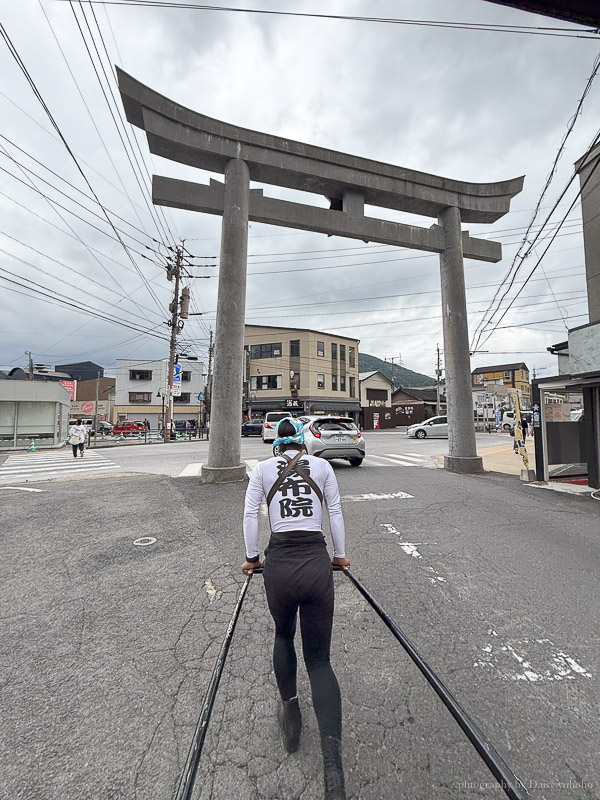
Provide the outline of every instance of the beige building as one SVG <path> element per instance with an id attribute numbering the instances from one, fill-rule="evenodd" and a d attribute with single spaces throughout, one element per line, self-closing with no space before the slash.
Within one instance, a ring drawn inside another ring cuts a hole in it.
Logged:
<path id="1" fill-rule="evenodd" d="M 265 326 L 245 325 L 245 410 L 253 417 L 262 417 L 267 411 L 288 410 L 306 414 L 333 413 L 353 417 L 358 423 L 360 414 L 358 371 L 358 339 L 305 329 Z"/>
<path id="2" fill-rule="evenodd" d="M 359 374 L 361 415 L 361 424 L 363 429 L 367 430 L 392 427 L 396 425 L 392 412 L 392 403 L 391 399 L 392 389 L 392 382 L 377 370 Z"/>

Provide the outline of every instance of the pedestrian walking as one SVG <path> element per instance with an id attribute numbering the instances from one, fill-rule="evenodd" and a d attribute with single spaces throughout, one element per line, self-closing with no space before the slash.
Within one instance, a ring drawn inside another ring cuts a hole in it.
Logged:
<path id="1" fill-rule="evenodd" d="M 287 418 L 279 422 L 274 446 L 280 446 L 281 455 L 258 463 L 251 473 L 245 500 L 243 527 L 246 551 L 242 572 L 260 567 L 258 544 L 258 513 L 261 502 L 266 496 L 271 530 L 271 537 L 265 555 L 263 576 L 268 605 L 275 624 L 273 664 L 280 697 L 277 716 L 286 750 L 291 754 L 299 748 L 302 720 L 297 691 L 297 660 L 294 641 L 299 610 L 303 654 L 310 681 L 313 704 L 321 738 L 326 800 L 346 800 L 341 750 L 342 716 L 340 688 L 330 662 L 330 651 L 334 606 L 334 591 L 332 565 L 349 566 L 350 562 L 345 556 L 345 531 L 338 485 L 330 462 L 305 454 L 303 426 L 299 420 Z M 329 560 L 322 528 L 322 504 L 324 500 L 328 509 L 333 546 L 333 558 Z"/>
<path id="2" fill-rule="evenodd" d="M 528 430 L 528 421 L 527 417 L 522 417 L 521 420 L 521 425 L 523 436 L 523 441 L 525 442 L 527 436 Z"/>
<path id="3" fill-rule="evenodd" d="M 73 452 L 73 456 L 77 457 L 78 451 L 81 458 L 84 454 L 84 448 L 86 436 L 86 428 L 82 423 L 81 419 L 78 419 L 75 424 L 70 427 L 69 432 L 69 442 L 72 446 Z"/>

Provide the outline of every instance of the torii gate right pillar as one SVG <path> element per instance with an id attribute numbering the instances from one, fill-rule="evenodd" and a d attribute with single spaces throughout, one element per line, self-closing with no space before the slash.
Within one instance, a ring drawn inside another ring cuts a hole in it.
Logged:
<path id="1" fill-rule="evenodd" d="M 449 454 L 444 457 L 444 467 L 451 471 L 463 473 L 483 473 L 483 460 L 477 455 L 475 431 L 473 421 L 470 359 L 460 209 L 453 207 L 446 207 L 438 214 L 438 222 L 443 229 L 445 246 L 440 255 L 441 294 L 446 375 L 446 389 L 449 443 Z"/>

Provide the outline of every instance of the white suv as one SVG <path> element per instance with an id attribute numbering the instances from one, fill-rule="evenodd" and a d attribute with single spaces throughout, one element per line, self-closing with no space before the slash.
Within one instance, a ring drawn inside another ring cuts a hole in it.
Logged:
<path id="1" fill-rule="evenodd" d="M 285 418 L 291 418 L 292 414 L 289 412 L 267 412 L 263 421 L 262 436 L 263 443 L 273 442 L 276 437 L 276 429 L 278 422 Z"/>

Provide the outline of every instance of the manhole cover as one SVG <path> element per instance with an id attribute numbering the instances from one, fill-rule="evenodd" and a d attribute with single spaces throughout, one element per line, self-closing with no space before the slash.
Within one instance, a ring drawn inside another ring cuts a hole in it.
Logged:
<path id="1" fill-rule="evenodd" d="M 154 544 L 157 540 L 153 537 L 142 537 L 134 540 L 133 544 L 136 546 L 148 546 Z"/>

